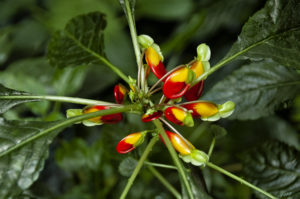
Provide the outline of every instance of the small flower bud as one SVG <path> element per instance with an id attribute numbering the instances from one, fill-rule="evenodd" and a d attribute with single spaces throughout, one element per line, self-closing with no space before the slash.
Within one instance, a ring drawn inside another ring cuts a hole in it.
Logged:
<path id="1" fill-rule="evenodd" d="M 117 144 L 116 149 L 118 153 L 124 154 L 129 152 L 133 150 L 138 146 L 143 143 L 145 135 L 146 135 L 146 131 L 142 131 L 144 132 L 139 132 L 133 133 L 129 135 L 124 138 Z"/>
<path id="2" fill-rule="evenodd" d="M 127 95 L 127 91 L 128 92 L 126 88 L 126 87 L 121 84 L 117 84 L 116 86 L 115 84 L 114 91 L 114 98 L 115 96 L 116 103 L 121 104 L 123 104 L 126 99 Z"/>

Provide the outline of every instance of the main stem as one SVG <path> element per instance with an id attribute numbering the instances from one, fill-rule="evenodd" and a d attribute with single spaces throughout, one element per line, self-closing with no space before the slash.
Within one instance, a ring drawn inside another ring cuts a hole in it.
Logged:
<path id="1" fill-rule="evenodd" d="M 194 199 L 194 196 L 192 192 L 191 187 L 189 183 L 183 166 L 181 162 L 178 157 L 178 156 L 169 139 L 163 128 L 162 124 L 159 120 L 155 120 L 153 121 L 163 139 L 170 154 L 174 162 L 178 169 L 178 171 L 186 189 L 190 199 Z"/>
<path id="2" fill-rule="evenodd" d="M 259 192 L 272 199 L 278 199 L 278 198 L 265 191 L 254 185 L 235 175 L 229 172 L 214 164 L 210 162 L 209 161 L 206 165 L 209 167 L 218 171 L 229 177 L 234 179 L 243 184 L 244 184 L 249 187 Z"/>
<path id="3" fill-rule="evenodd" d="M 8 100 L 6 99 L 14 100 L 18 100 L 22 99 L 27 100 L 46 100 L 59 102 L 63 102 L 79 104 L 88 105 L 98 105 L 117 106 L 123 106 L 121 105 L 103 101 L 87 99 L 74 97 L 58 96 L 54 96 L 48 95 L 50 96 L 43 96 L 19 95 L 17 96 L 0 96 L 0 100 Z"/>
<path id="4" fill-rule="evenodd" d="M 148 155 L 152 149 L 154 145 L 158 140 L 159 139 L 158 136 L 154 136 L 149 143 L 146 148 L 138 162 L 138 163 L 132 174 L 129 179 L 120 197 L 120 199 L 125 199 L 125 198 L 128 193 L 130 189 L 133 184 L 134 181 L 143 165 Z"/>
<path id="5" fill-rule="evenodd" d="M 135 23 L 133 18 L 133 14 L 130 5 L 129 0 L 125 0 L 125 10 L 126 8 L 128 22 L 133 45 L 136 58 L 136 62 L 138 67 L 138 76 L 139 74 L 138 80 L 141 82 L 138 82 L 138 86 L 139 85 L 141 84 L 141 88 L 144 89 L 145 87 L 144 83 L 146 83 L 140 80 L 144 78 L 141 78 L 143 74 L 142 73 L 142 67 L 143 67 L 141 63 L 141 53 L 140 48 L 138 42 L 136 30 Z"/>

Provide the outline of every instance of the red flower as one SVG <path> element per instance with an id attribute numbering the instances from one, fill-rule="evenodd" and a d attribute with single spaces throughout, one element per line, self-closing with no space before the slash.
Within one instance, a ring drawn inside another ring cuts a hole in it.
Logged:
<path id="1" fill-rule="evenodd" d="M 145 132 L 137 132 L 129 135 L 124 138 L 117 144 L 116 149 L 118 153 L 124 154 L 129 152 L 133 150 L 144 141 Z"/>
<path id="2" fill-rule="evenodd" d="M 190 86 L 190 84 L 192 81 L 194 77 L 194 72 L 189 69 L 190 68 L 185 67 L 181 67 L 170 74 L 165 80 L 163 87 L 163 92 L 166 97 L 172 99 L 178 98 L 184 95 Z"/>
<path id="3" fill-rule="evenodd" d="M 193 101 L 199 99 L 202 94 L 204 86 L 204 80 L 202 80 L 187 91 L 184 96 L 186 100 L 191 101 Z M 204 73 L 204 68 L 202 62 L 198 60 L 195 60 L 190 68 L 195 74 L 195 78 L 197 78 Z"/>
<path id="4" fill-rule="evenodd" d="M 179 152 L 181 155 L 186 156 L 184 155 L 189 155 L 195 148 L 190 142 L 186 143 L 180 136 L 172 132 L 165 130 L 167 131 L 165 131 L 172 144 L 172 145 L 178 153 Z M 164 142 L 161 136 L 160 134 L 161 141 L 162 140 Z"/>
<path id="5" fill-rule="evenodd" d="M 194 122 L 191 114 L 183 109 L 182 108 L 174 107 L 168 107 L 165 111 L 164 113 L 166 118 L 170 121 L 174 123 L 182 126 L 185 125 L 190 127 L 194 126 Z"/>
<path id="6" fill-rule="evenodd" d="M 103 116 L 95 117 L 88 120 L 89 121 L 96 123 L 100 123 L 112 124 L 120 122 L 122 119 L 122 115 L 121 113 L 117 113 L 115 114 L 107 115 Z M 101 110 L 111 109 L 110 108 L 110 107 L 98 105 L 94 106 L 90 106 L 83 109 L 83 112 L 84 114 L 94 112 Z"/>
<path id="7" fill-rule="evenodd" d="M 142 117 L 142 121 L 145 122 L 149 122 L 154 120 L 160 117 L 163 113 L 162 111 L 157 111 L 155 112 L 150 114 L 146 114 L 146 112 Z"/>
<path id="8" fill-rule="evenodd" d="M 148 65 L 152 71 L 158 79 L 162 78 L 167 72 L 160 56 L 153 47 L 150 46 L 146 49 L 145 54 L 145 58 Z"/>
<path id="9" fill-rule="evenodd" d="M 184 107 L 189 110 L 192 110 L 192 116 L 197 117 L 209 117 L 214 115 L 218 113 L 219 112 L 218 107 L 216 104 L 210 102 L 204 101 L 200 102 L 192 103 L 181 105 Z"/>
<path id="10" fill-rule="evenodd" d="M 115 84 L 114 91 L 114 95 L 116 103 L 121 104 L 123 104 L 126 98 L 127 91 L 126 87 L 121 84 L 117 84 L 116 86 Z"/>

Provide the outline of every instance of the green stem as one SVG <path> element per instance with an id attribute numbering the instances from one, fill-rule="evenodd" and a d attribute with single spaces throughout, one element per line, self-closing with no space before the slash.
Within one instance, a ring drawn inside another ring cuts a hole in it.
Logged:
<path id="1" fill-rule="evenodd" d="M 176 167 L 172 165 L 168 165 L 164 164 L 156 163 L 146 161 L 144 162 L 146 165 L 155 166 L 153 167 L 158 167 L 168 169 L 172 169 L 177 170 L 177 167 Z"/>
<path id="2" fill-rule="evenodd" d="M 125 188 L 124 189 L 120 197 L 120 199 L 125 199 L 126 196 L 130 189 L 133 184 L 134 181 L 143 165 L 144 162 L 152 149 L 154 145 L 158 140 L 159 139 L 158 136 L 154 136 L 149 143 L 146 148 L 139 160 L 137 165 L 132 174 L 128 180 L 128 181 Z"/>
<path id="3" fill-rule="evenodd" d="M 254 185 L 239 177 L 229 172 L 214 164 L 210 162 L 209 161 L 206 165 L 211 168 L 216 170 L 231 178 L 232 178 L 243 184 L 244 184 L 249 187 L 259 192 L 272 199 L 278 199 L 278 198 L 265 191 Z"/>
<path id="4" fill-rule="evenodd" d="M 0 100 L 8 100 L 6 99 L 15 100 L 24 99 L 24 100 L 28 99 L 29 100 L 46 100 L 59 102 L 63 102 L 79 104 L 88 105 L 100 105 L 117 106 L 121 106 L 118 104 L 116 104 L 108 102 L 96 100 L 87 99 L 74 97 L 56 96 L 37 96 L 23 95 L 19 95 L 17 96 L 0 96 Z"/>
<path id="5" fill-rule="evenodd" d="M 155 120 L 153 121 L 163 139 L 168 150 L 177 168 L 184 185 L 186 189 L 190 199 L 194 199 L 194 196 L 192 192 L 191 187 L 189 183 L 183 166 L 181 162 L 178 157 L 178 156 L 169 139 L 163 127 L 161 122 L 159 120 Z"/>
<path id="6" fill-rule="evenodd" d="M 43 130 L 32 136 L 27 138 L 22 142 L 16 144 L 10 148 L 1 153 L 0 152 L 0 157 L 4 156 L 13 151 L 37 139 L 48 134 L 49 133 L 53 131 L 65 128 L 72 125 L 72 124 L 95 117 L 107 115 L 124 112 L 135 111 L 141 111 L 141 106 L 137 104 L 131 104 L 133 105 L 129 105 L 118 108 L 113 108 L 85 114 L 67 119 L 61 121 L 53 122 L 53 126 L 50 126 L 50 123 L 49 125 L 50 127 L 44 130 Z"/>
<path id="7" fill-rule="evenodd" d="M 137 78 L 141 81 L 139 85 L 141 84 L 141 88 L 144 88 L 145 86 L 143 81 L 140 80 L 142 79 L 141 76 L 143 75 L 142 72 L 141 55 L 140 47 L 139 46 L 137 36 L 135 24 L 133 17 L 133 14 L 130 5 L 129 0 L 124 0 L 125 4 L 125 8 L 127 13 L 128 24 L 130 29 L 130 32 L 134 49 L 135 54 L 136 58 L 136 60 L 138 68 L 138 74 L 141 75 Z"/>
<path id="8" fill-rule="evenodd" d="M 210 158 L 213 151 L 215 145 L 216 137 L 213 137 L 213 139 L 210 146 L 208 154 L 209 158 Z"/>
<path id="9" fill-rule="evenodd" d="M 181 196 L 179 192 L 164 178 L 153 166 L 148 166 L 148 168 L 152 173 L 166 188 L 173 194 L 175 198 L 180 199 L 181 199 Z"/>

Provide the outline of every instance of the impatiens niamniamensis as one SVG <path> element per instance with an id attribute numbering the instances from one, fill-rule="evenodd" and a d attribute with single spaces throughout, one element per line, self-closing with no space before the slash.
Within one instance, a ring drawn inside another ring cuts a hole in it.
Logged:
<path id="1" fill-rule="evenodd" d="M 145 54 L 145 59 L 147 63 L 151 70 L 158 79 L 162 78 L 167 72 L 163 63 L 163 57 L 160 51 L 160 49 L 158 45 L 154 43 L 153 39 L 150 36 L 146 35 L 140 35 L 138 38 L 138 40 L 140 44 L 144 50 Z"/>
<path id="2" fill-rule="evenodd" d="M 235 104 L 231 101 L 229 101 L 221 105 L 216 104 L 211 102 L 205 101 L 199 101 L 197 102 L 191 103 L 187 103 L 180 106 L 182 106 L 187 109 L 192 111 L 192 116 L 195 117 L 199 117 L 203 120 L 208 121 L 215 121 L 221 118 L 225 118 L 229 116 L 233 113 L 235 106 Z"/>
<path id="3" fill-rule="evenodd" d="M 172 106 L 165 109 L 164 114 L 166 118 L 170 121 L 174 123 L 182 126 L 185 125 L 189 127 L 195 126 L 194 125 L 194 123 L 192 115 L 186 110 L 183 109 L 185 108 L 174 107 L 176 106 Z"/>
<path id="4" fill-rule="evenodd" d="M 146 135 L 147 131 L 141 131 L 143 132 L 139 132 L 133 133 L 125 137 L 117 144 L 116 149 L 118 153 L 124 154 L 129 152 L 133 150 L 138 146 L 143 143 L 145 135 Z"/>
<path id="5" fill-rule="evenodd" d="M 195 79 L 196 79 L 201 76 L 204 72 L 208 72 L 208 71 L 210 67 L 209 61 L 210 57 L 210 48 L 205 44 L 200 44 L 197 48 L 197 58 L 189 65 L 191 65 L 190 68 L 195 74 Z M 199 99 L 202 94 L 202 93 L 204 86 L 204 80 L 202 80 L 188 90 L 185 94 L 184 96 L 186 100 L 191 101 L 193 101 Z"/>
<path id="6" fill-rule="evenodd" d="M 162 116 L 163 112 L 159 110 L 157 111 L 153 111 L 149 113 L 147 111 L 144 115 L 143 113 L 142 120 L 144 122 L 149 122 L 154 120 Z"/>
<path id="7" fill-rule="evenodd" d="M 166 97 L 170 99 L 175 99 L 183 96 L 186 92 L 190 86 L 190 84 L 194 79 L 195 75 L 193 71 L 187 67 L 186 66 L 182 66 L 174 71 L 170 74 L 168 76 L 165 80 L 164 84 L 163 85 L 163 92 Z"/>
<path id="8" fill-rule="evenodd" d="M 209 158 L 207 154 L 195 148 L 189 141 L 185 140 L 178 135 L 178 134 L 165 130 L 167 131 L 165 131 L 172 145 L 177 152 L 179 152 L 180 156 L 185 162 L 190 163 L 197 166 L 202 166 L 206 164 Z M 161 136 L 160 134 L 160 137 L 163 142 L 164 142 Z"/>
<path id="9" fill-rule="evenodd" d="M 87 120 L 84 120 L 82 123 L 87 126 L 92 126 L 104 124 L 114 124 L 120 122 L 122 119 L 122 115 L 121 113 L 117 113 L 115 114 L 114 114 L 102 116 L 91 118 Z M 95 112 L 97 111 L 110 109 L 111 107 L 100 105 L 95 105 L 93 106 L 88 106 L 83 109 L 71 109 L 67 110 L 67 118 L 72 117 L 84 114 Z"/>
<path id="10" fill-rule="evenodd" d="M 116 86 L 115 84 L 114 91 L 114 95 L 116 103 L 121 104 L 123 104 L 126 99 L 127 95 L 127 91 L 128 92 L 126 88 L 126 87 L 121 84 L 117 84 Z"/>

